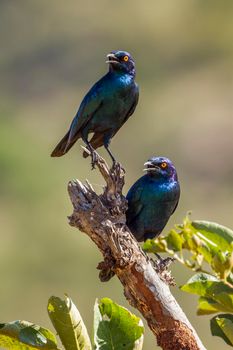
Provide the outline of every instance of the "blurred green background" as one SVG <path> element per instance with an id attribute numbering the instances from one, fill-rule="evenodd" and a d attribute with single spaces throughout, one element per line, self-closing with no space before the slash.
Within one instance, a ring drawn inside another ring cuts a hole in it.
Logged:
<path id="1" fill-rule="evenodd" d="M 0 0 L 0 36 L 1 40 L 0 71 L 0 203 L 1 237 L 0 251 L 1 281 L 0 316 L 2 322 L 18 319 L 25 319 L 51 328 L 46 311 L 47 298 L 53 294 L 62 296 L 64 292 L 68 293 L 78 306 L 89 328 L 92 324 L 92 311 L 95 298 L 107 296 L 124 305 L 128 306 L 123 296 L 121 285 L 116 278 L 105 284 L 99 282 L 96 267 L 101 258 L 92 242 L 88 238 L 67 224 L 67 216 L 73 211 L 66 190 L 68 180 L 77 177 L 82 180 L 88 178 L 99 191 L 103 182 L 97 171 L 90 171 L 90 161 L 82 159 L 80 141 L 64 158 L 54 159 L 49 157 L 50 152 L 67 129 L 84 94 L 91 85 L 106 72 L 105 55 L 113 49 L 123 49 L 129 51 L 135 59 L 137 67 L 137 81 L 140 86 L 140 101 L 135 113 L 113 139 L 111 149 L 127 170 L 125 192 L 142 173 L 143 163 L 150 155 L 162 155 L 171 158 L 176 165 L 182 189 L 182 194 L 179 207 L 167 226 L 166 231 L 176 222 L 181 222 L 187 210 L 193 210 L 193 218 L 211 220 L 233 228 L 233 189 L 232 185 L 233 169 L 232 153 L 233 147 L 233 44 L 233 1 L 201 0 L 145 1 L 70 0 L 66 2 L 54 0 Z M 210 336 L 208 317 L 195 316 L 196 298 L 181 292 L 176 286 L 172 291 L 188 316 L 208 349 L 227 349 L 222 340 Z M 190 274 L 180 266 L 175 263 L 173 269 L 178 286 L 186 281 Z M 157 349 L 152 333 L 147 329 L 145 339 L 145 349 Z"/>

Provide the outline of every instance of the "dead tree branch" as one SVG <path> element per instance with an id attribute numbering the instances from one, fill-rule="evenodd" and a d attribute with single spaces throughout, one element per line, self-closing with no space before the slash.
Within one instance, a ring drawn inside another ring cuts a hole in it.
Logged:
<path id="1" fill-rule="evenodd" d="M 150 328 L 157 338 L 157 342 L 160 347 L 165 350 L 204 350 L 205 348 L 186 316 L 170 292 L 168 285 L 162 280 L 147 255 L 143 252 L 138 244 L 125 224 L 125 213 L 127 206 L 127 202 L 125 198 L 122 194 L 122 189 L 124 185 L 124 171 L 119 163 L 115 164 L 110 170 L 104 159 L 98 157 L 97 164 L 98 168 L 106 183 L 102 195 L 97 195 L 92 186 L 87 181 L 84 185 L 78 180 L 71 181 L 68 186 L 69 195 L 74 209 L 73 214 L 69 217 L 70 225 L 75 227 L 88 235 L 95 243 L 103 255 L 104 261 L 99 264 L 98 268 L 100 271 L 100 279 L 107 282 L 115 273 L 123 285 L 125 295 L 130 304 L 134 307 L 138 309 L 146 320 Z"/>

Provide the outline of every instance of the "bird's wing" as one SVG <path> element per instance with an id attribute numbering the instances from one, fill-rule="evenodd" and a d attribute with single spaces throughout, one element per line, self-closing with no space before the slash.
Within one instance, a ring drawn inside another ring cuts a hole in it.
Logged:
<path id="1" fill-rule="evenodd" d="M 137 83 L 136 86 L 135 99 L 129 110 L 126 114 L 125 118 L 122 125 L 117 129 L 115 129 L 114 133 L 112 134 L 112 138 L 115 135 L 120 128 L 128 119 L 133 113 L 137 105 L 139 97 L 139 89 Z M 95 133 L 90 142 L 93 148 L 96 149 L 104 144 L 104 137 L 103 133 Z M 89 155 L 84 151 L 83 156 L 86 157 Z"/>
<path id="2" fill-rule="evenodd" d="M 125 117 L 124 122 L 123 120 L 123 124 L 127 121 L 129 117 L 133 114 L 138 103 L 139 97 L 139 89 L 138 84 L 135 83 L 136 88 L 135 89 L 135 98 L 133 103 Z"/>
<path id="3" fill-rule="evenodd" d="M 102 90 L 103 84 L 103 80 L 107 78 L 105 76 L 97 82 L 89 91 L 84 98 L 78 110 L 76 115 L 73 120 L 67 133 L 57 145 L 50 156 L 55 157 L 59 157 L 64 155 L 82 135 L 81 132 L 88 123 L 92 117 L 96 112 L 101 107 L 103 103 Z"/>
<path id="4" fill-rule="evenodd" d="M 76 136 L 81 130 L 83 128 L 84 128 L 92 117 L 102 105 L 103 104 L 103 100 L 101 97 L 101 89 L 96 85 L 93 86 L 93 87 L 87 94 L 84 98 L 77 113 L 72 122 L 69 131 L 69 137 L 67 145 L 69 145 Z"/>
<path id="5" fill-rule="evenodd" d="M 135 219 L 140 213 L 142 210 L 144 206 L 141 200 L 141 199 L 143 192 L 143 186 L 139 184 L 136 182 L 131 188 L 128 193 L 126 197 L 126 198 L 128 202 L 127 219 L 128 223 L 129 223 Z"/>
<path id="6" fill-rule="evenodd" d="M 178 187 L 176 197 L 176 203 L 174 208 L 171 214 L 172 215 L 175 211 L 177 208 L 179 202 L 180 194 L 180 187 Z"/>

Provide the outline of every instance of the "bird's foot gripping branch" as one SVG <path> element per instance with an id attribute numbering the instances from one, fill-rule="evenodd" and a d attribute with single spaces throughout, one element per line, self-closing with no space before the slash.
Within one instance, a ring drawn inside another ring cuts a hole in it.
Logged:
<path id="1" fill-rule="evenodd" d="M 130 304 L 139 310 L 146 320 L 150 328 L 155 335 L 159 346 L 165 350 L 190 350 L 205 349 L 198 336 L 174 298 L 171 294 L 168 285 L 159 276 L 147 255 L 144 253 L 131 233 L 125 223 L 125 213 L 127 206 L 127 202 L 122 193 L 125 172 L 121 165 L 116 162 L 110 170 L 104 159 L 98 156 L 97 162 L 97 166 L 106 183 L 102 194 L 98 195 L 94 190 L 90 183 L 83 184 L 78 180 L 71 181 L 68 186 L 69 193 L 74 209 L 73 214 L 69 217 L 70 225 L 74 226 L 89 236 L 99 248 L 103 255 L 104 261 L 99 264 L 100 274 L 100 279 L 107 282 L 115 273 L 123 286 L 125 295 Z"/>

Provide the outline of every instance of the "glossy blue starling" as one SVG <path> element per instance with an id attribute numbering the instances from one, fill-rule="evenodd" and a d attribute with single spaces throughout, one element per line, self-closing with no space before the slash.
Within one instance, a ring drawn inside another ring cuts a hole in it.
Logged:
<path id="1" fill-rule="evenodd" d="M 127 195 L 128 205 L 128 209 L 126 213 L 126 221 L 127 225 L 135 237 L 139 241 L 144 241 L 147 239 L 152 239 L 160 234 L 177 207 L 180 195 L 180 187 L 175 167 L 171 161 L 164 157 L 152 157 L 144 164 L 146 167 L 146 174 L 137 180 L 130 189 Z"/>
<path id="2" fill-rule="evenodd" d="M 112 51 L 107 57 L 107 62 L 109 65 L 109 72 L 101 78 L 89 91 L 84 98 L 70 126 L 69 130 L 55 148 L 51 155 L 53 157 L 58 157 L 62 156 L 69 151 L 69 150 L 80 137 L 83 140 L 92 157 L 92 166 L 95 162 L 95 149 L 103 145 L 108 152 L 114 163 L 115 159 L 109 148 L 109 145 L 112 138 L 133 113 L 138 102 L 139 94 L 138 86 L 135 82 L 135 64 L 133 58 L 128 52 L 122 51 Z M 89 133 L 94 133 L 90 141 L 88 139 Z M 87 152 L 84 152 L 84 157 L 88 156 Z"/>

